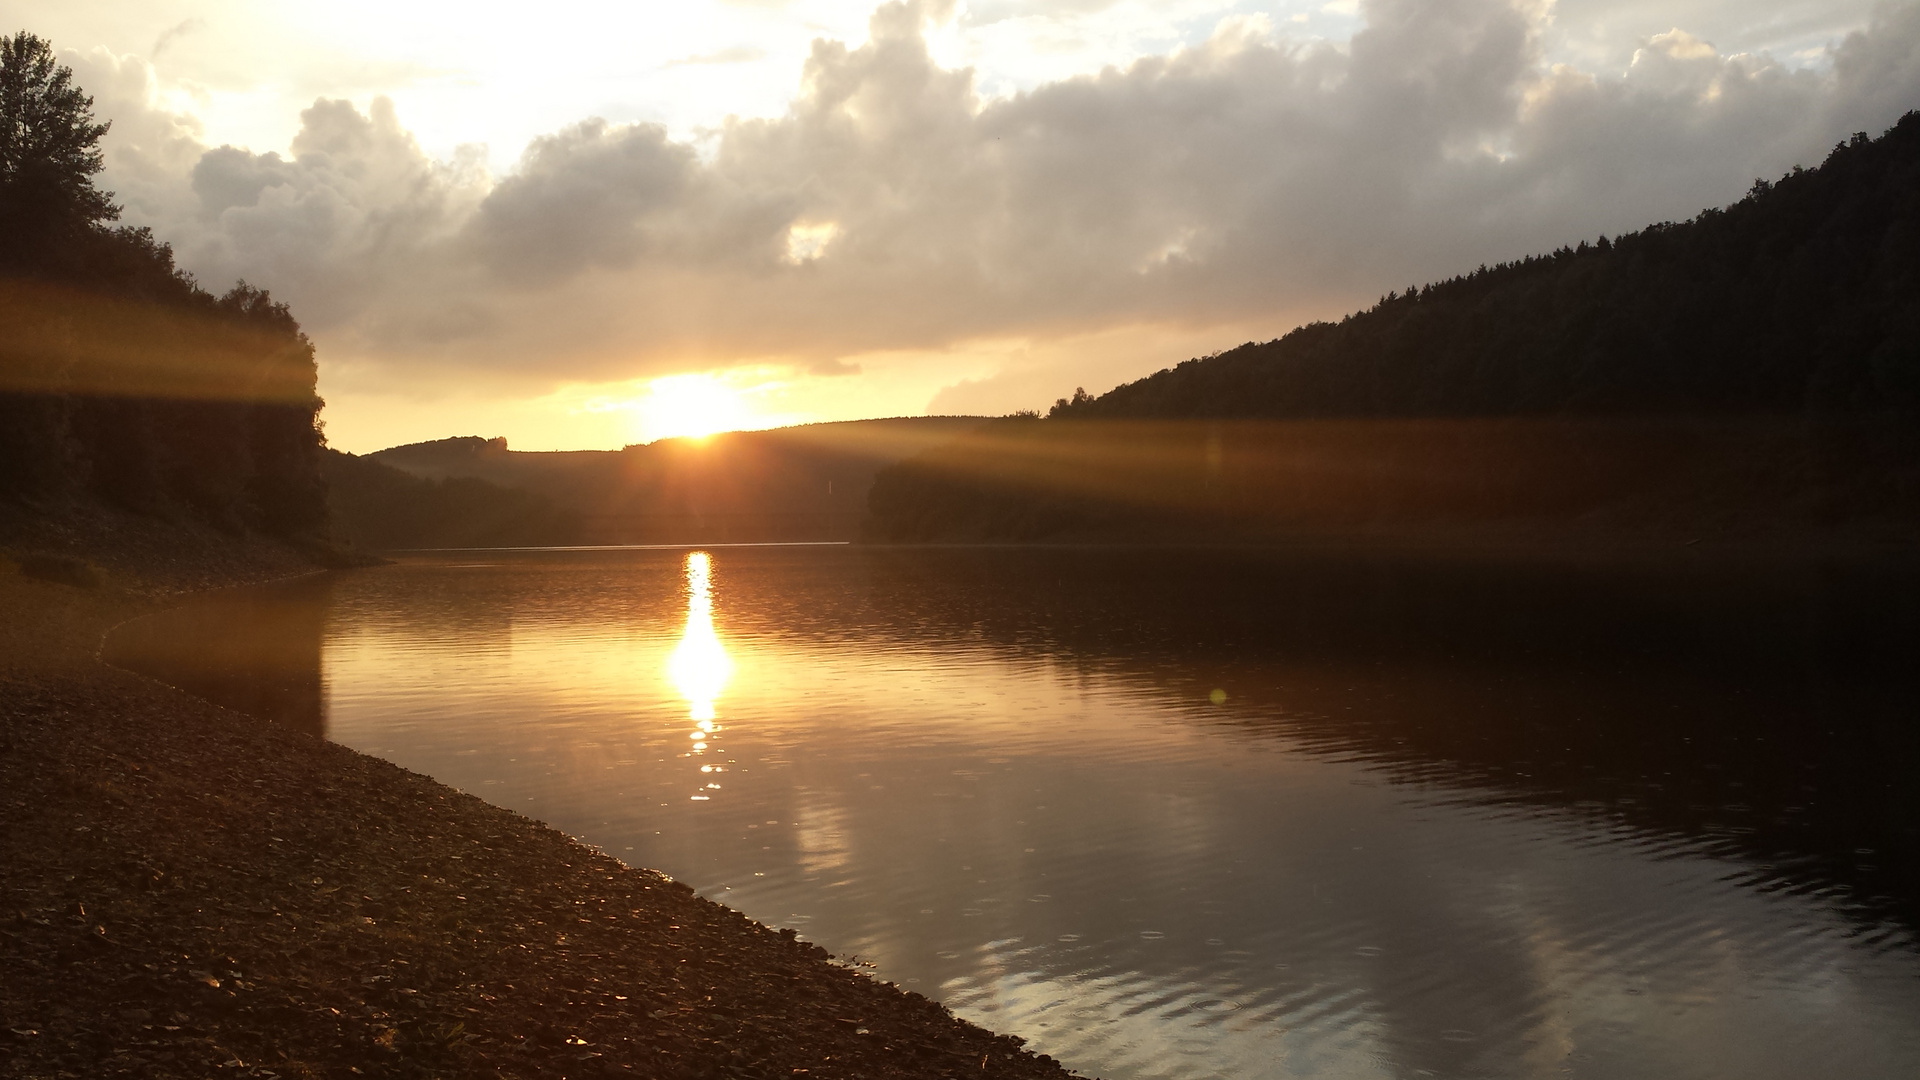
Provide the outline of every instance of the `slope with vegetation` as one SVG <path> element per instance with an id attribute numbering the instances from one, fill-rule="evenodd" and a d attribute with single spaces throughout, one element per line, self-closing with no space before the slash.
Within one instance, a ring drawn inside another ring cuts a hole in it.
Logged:
<path id="1" fill-rule="evenodd" d="M 1798 168 L 1775 183 L 1759 181 L 1740 202 L 1681 224 L 1663 224 L 1388 295 L 1367 312 L 1302 327 L 1280 339 L 1181 364 L 1099 396 L 1059 402 L 1051 415 L 1075 418 L 1164 417 L 1411 417 L 1672 412 L 1867 412 L 1920 407 L 1920 113 L 1913 113 L 1876 140 L 1857 134 L 1814 170 Z"/>
<path id="2" fill-rule="evenodd" d="M 1688 534 L 1730 523 L 1912 520 L 1920 497 L 1916 416 L 1920 414 L 1920 114 L 1909 114 L 1878 140 L 1857 134 L 1816 169 L 1797 169 L 1724 210 L 1390 294 L 1368 311 L 1167 369 L 1101 395 L 1059 400 L 1045 420 L 1015 418 L 880 474 L 871 498 L 870 535 L 891 540 L 1398 529 L 1416 522 L 1510 520 L 1652 524 Z"/>
<path id="3" fill-rule="evenodd" d="M 93 182 L 103 165 L 98 142 L 107 129 L 45 41 L 24 32 L 0 40 L 0 328 L 0 505 L 11 517 L 56 515 L 80 505 L 101 505 L 165 519 L 198 522 L 226 532 L 317 539 L 324 534 L 326 515 L 313 348 L 286 306 L 244 282 L 216 297 L 174 264 L 171 249 L 146 230 L 114 225 L 120 210 Z"/>
<path id="4" fill-rule="evenodd" d="M 856 535 L 866 511 L 867 492 L 878 469 L 951 439 L 983 422 L 967 417 L 912 417 L 819 424 L 719 434 L 702 439 L 672 438 L 612 451 L 511 451 L 504 439 L 452 438 L 388 448 L 348 462 L 330 461 L 336 527 L 361 547 L 432 546 L 444 542 L 401 520 L 416 509 L 382 496 L 381 511 L 367 492 L 369 466 L 387 466 L 434 485 L 432 499 L 453 514 L 433 535 L 459 531 L 486 543 L 690 543 L 849 540 Z M 482 490 L 492 490 L 500 506 L 490 513 L 477 502 Z"/>
<path id="5" fill-rule="evenodd" d="M 328 485 L 332 535 L 338 541 L 360 551 L 436 548 L 535 546 L 579 543 L 582 534 L 578 514 L 556 508 L 550 500 L 535 492 L 463 476 L 430 478 L 417 476 L 370 457 L 326 449 L 321 468 Z"/>

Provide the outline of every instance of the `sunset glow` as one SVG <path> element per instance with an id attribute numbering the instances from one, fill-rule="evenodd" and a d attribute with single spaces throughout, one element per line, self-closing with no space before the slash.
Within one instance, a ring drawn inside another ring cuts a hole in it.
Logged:
<path id="1" fill-rule="evenodd" d="M 665 377 L 651 381 L 648 394 L 633 404 L 638 433 L 642 441 L 679 437 L 703 438 L 717 433 L 754 426 L 752 414 L 741 395 L 720 378 L 705 373 Z"/>
<path id="2" fill-rule="evenodd" d="M 1309 1076 L 1920 1077 L 1920 802 L 1892 797 L 1920 773 L 1919 666 L 1920 407 L 1920 0 L 559 0 L 0 0 L 0 749 L 9 927 L 0 937 L 0 1076 L 438 1073 L 1293 1080 Z"/>
<path id="3" fill-rule="evenodd" d="M 103 186 L 199 280 L 224 287 L 243 277 L 288 303 L 315 344 L 331 445 L 355 453 L 481 431 L 524 449 L 588 449 L 784 424 L 908 415 L 996 415 L 1046 407 L 1079 385 L 1095 394 L 1176 363 L 1358 310 L 1391 289 L 1724 205 L 1859 131 L 1881 131 L 1917 100 L 1920 0 L 1800 0 L 1348 2 L 1268 0 L 1077 4 L 848 0 L 561 5 L 530 19 L 433 0 L 319 6 L 18 0 L 13 23 L 50 38 L 105 122 Z"/>

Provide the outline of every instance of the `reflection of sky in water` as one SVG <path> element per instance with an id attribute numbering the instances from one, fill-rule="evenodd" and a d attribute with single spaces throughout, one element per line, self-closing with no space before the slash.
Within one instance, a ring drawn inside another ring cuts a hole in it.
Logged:
<path id="1" fill-rule="evenodd" d="M 851 627 L 822 630 L 772 596 L 744 591 L 735 570 L 772 555 L 734 550 L 485 568 L 405 565 L 341 579 L 324 656 L 333 737 L 555 824 L 637 864 L 658 867 L 765 922 L 786 926 L 1089 1072 L 1112 1076 L 1913 1076 L 1920 1063 L 1920 965 L 1905 942 L 1871 944 L 1817 898 L 1763 893 L 1729 881 L 1738 868 L 1689 844 L 1579 817 L 1489 804 L 1438 784 L 1387 784 L 1370 768 L 1201 722 L 1225 707 L 1177 696 L 1123 670 L 1094 674 L 1033 650 Z M 858 564 L 824 554 L 791 572 L 848 576 L 834 588 L 861 590 Z"/>

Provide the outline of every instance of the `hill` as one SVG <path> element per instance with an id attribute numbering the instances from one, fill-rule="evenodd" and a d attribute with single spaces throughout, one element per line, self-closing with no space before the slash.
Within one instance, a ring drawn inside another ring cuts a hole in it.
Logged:
<path id="1" fill-rule="evenodd" d="M 1411 417 L 1674 412 L 1857 412 L 1920 407 L 1920 114 L 1910 113 L 1878 140 L 1857 134 L 1814 169 L 1797 168 L 1774 184 L 1759 180 L 1745 199 L 1682 224 L 1662 224 L 1396 293 L 1340 322 L 1305 325 L 1282 338 L 1183 363 L 1099 396 L 1062 400 L 1051 415 L 1076 418 L 1207 417 Z"/>
<path id="2" fill-rule="evenodd" d="M 578 542 L 581 533 L 578 515 L 557 509 L 550 500 L 537 494 L 468 477 L 421 478 L 369 458 L 326 449 L 321 467 L 328 486 L 332 536 L 359 551 L 447 547 L 491 547 L 560 545 Z"/>
<path id="3" fill-rule="evenodd" d="M 1909 114 L 1878 140 L 1857 134 L 1816 169 L 1798 169 L 1723 210 L 1389 294 L 1367 311 L 1170 368 L 1096 397 L 1077 391 L 1041 419 L 1009 419 L 882 472 L 874 485 L 869 537 L 888 541 L 1133 538 L 1409 537 L 1418 534 L 1609 537 L 1792 536 L 1841 528 L 1906 537 L 1920 518 L 1920 138 L 1920 115 Z"/>
<path id="4" fill-rule="evenodd" d="M 552 503 L 548 527 L 571 529 L 567 543 L 690 543 L 850 540 L 860 531 L 874 474 L 881 468 L 941 444 L 984 423 L 976 417 L 909 417 L 821 424 L 720 434 L 703 439 L 666 439 L 613 451 L 533 452 L 509 450 L 505 439 L 455 438 L 388 448 L 356 460 L 390 467 L 427 482 L 484 482 L 522 497 L 531 493 Z M 344 471 L 335 471 L 335 484 L 349 483 Z"/>

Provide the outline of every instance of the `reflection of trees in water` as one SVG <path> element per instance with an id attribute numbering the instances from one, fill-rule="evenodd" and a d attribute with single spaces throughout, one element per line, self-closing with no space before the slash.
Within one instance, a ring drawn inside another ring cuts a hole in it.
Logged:
<path id="1" fill-rule="evenodd" d="M 109 634 L 102 655 L 108 662 L 150 676 L 222 706 L 279 723 L 319 737 L 326 736 L 321 677 L 321 647 L 332 581 L 329 575 L 316 575 L 277 585 L 217 593 L 184 606 L 126 623 Z"/>
<path id="2" fill-rule="evenodd" d="M 1893 914 L 1920 925 L 1920 812 L 1903 792 L 1920 754 L 1914 723 L 1920 682 L 1907 668 L 1920 638 L 1920 575 L 1911 567 L 1755 567 L 1743 570 L 1559 570 L 1374 558 L 1078 549 L 875 552 L 865 555 L 871 588 L 845 616 L 893 633 L 971 639 L 1051 656 L 1106 676 L 1152 681 L 1211 727 L 1253 737 L 1287 737 L 1314 751 L 1363 760 L 1401 780 L 1470 788 L 1491 799 L 1577 811 L 1684 836 L 1711 851 L 1758 861 L 1755 880 L 1774 888 L 1839 884 L 1871 914 Z M 1214 689 L 1227 691 L 1223 707 L 1208 703 Z"/>

